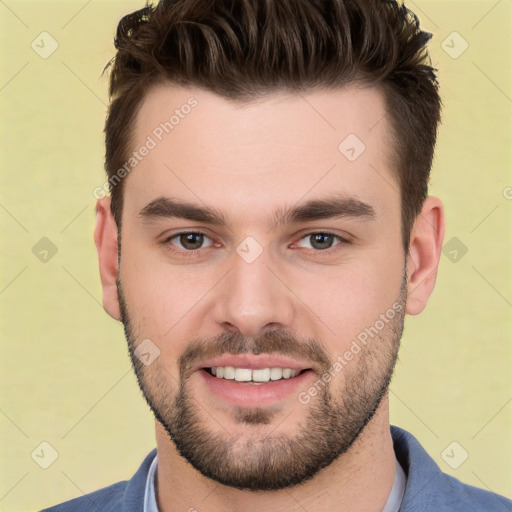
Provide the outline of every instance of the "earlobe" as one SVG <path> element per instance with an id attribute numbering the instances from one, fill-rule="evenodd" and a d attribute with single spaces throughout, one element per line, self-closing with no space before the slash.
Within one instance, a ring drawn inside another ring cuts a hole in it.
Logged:
<path id="1" fill-rule="evenodd" d="M 117 241 L 118 235 L 117 226 L 110 209 L 110 197 L 105 197 L 98 200 L 96 207 L 96 221 L 94 233 L 94 239 L 98 254 L 99 268 L 103 294 L 103 305 L 106 312 L 113 318 L 120 321 L 121 319 L 117 286 L 118 262 L 118 250 Z"/>
<path id="2" fill-rule="evenodd" d="M 425 201 L 421 212 L 418 216 L 411 232 L 409 251 L 407 261 L 408 285 L 408 294 L 406 310 L 407 314 L 416 315 L 423 311 L 433 290 L 435 285 L 445 229 L 445 220 L 443 204 L 438 198 L 428 197 Z"/>

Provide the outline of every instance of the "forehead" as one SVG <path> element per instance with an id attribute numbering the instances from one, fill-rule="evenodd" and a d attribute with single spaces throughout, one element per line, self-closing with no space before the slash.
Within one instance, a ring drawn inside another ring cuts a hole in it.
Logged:
<path id="1" fill-rule="evenodd" d="M 335 90 L 300 93 L 277 92 L 250 102 L 233 102 L 205 90 L 165 84 L 155 87 L 148 92 L 137 115 L 131 149 L 138 154 L 125 181 L 125 209 L 140 209 L 151 200 L 166 195 L 209 204 L 218 208 L 229 207 L 234 214 L 255 218 L 272 205 L 293 204 L 305 197 L 311 199 L 335 191 L 375 204 L 376 209 L 396 209 L 399 200 L 398 183 L 393 169 L 390 131 L 383 94 L 376 88 L 349 87 Z"/>

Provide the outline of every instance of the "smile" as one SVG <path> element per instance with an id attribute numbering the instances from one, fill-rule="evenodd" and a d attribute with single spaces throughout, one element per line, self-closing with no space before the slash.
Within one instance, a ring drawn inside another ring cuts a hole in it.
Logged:
<path id="1" fill-rule="evenodd" d="M 262 383 L 272 381 L 276 381 L 296 377 L 301 371 L 292 369 L 276 367 L 270 368 L 251 369 L 247 368 L 237 368 L 230 366 L 223 367 L 212 367 L 206 369 L 210 374 L 220 379 L 234 380 L 238 382 L 249 382 Z"/>

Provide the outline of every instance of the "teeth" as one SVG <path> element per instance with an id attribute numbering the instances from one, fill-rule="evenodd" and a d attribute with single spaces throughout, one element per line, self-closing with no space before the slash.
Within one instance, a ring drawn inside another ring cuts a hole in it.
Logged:
<path id="1" fill-rule="evenodd" d="M 271 370 L 267 368 L 263 369 L 252 370 L 252 380 L 256 382 L 267 382 L 271 377 Z"/>
<path id="2" fill-rule="evenodd" d="M 282 378 L 283 378 L 283 372 L 281 368 L 273 368 L 271 369 L 270 370 L 270 379 L 273 380 L 278 380 Z"/>
<path id="3" fill-rule="evenodd" d="M 232 367 L 224 367 L 224 378 L 227 379 L 233 380 L 235 377 L 235 369 Z"/>
<path id="4" fill-rule="evenodd" d="M 290 378 L 292 375 L 293 370 L 286 368 L 282 370 L 282 374 L 283 378 Z"/>
<path id="5" fill-rule="evenodd" d="M 243 382 L 251 381 L 252 379 L 252 370 L 248 369 L 238 368 L 236 368 L 234 378 L 236 381 Z"/>
<path id="6" fill-rule="evenodd" d="M 212 367 L 211 370 L 212 374 L 218 378 L 222 378 L 226 379 L 235 380 L 239 382 L 265 382 L 291 378 L 299 374 L 299 370 L 293 370 L 289 368 L 271 368 L 255 369 L 253 370 L 244 368 L 224 367 Z"/>

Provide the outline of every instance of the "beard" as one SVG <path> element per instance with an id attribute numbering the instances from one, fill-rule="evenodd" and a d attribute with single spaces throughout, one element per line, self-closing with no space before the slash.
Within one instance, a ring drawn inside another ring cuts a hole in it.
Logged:
<path id="1" fill-rule="evenodd" d="M 319 387 L 317 394 L 306 404 L 297 401 L 297 407 L 305 408 L 305 418 L 297 427 L 297 433 L 292 436 L 278 431 L 279 422 L 272 428 L 272 421 L 277 411 L 271 407 L 251 408 L 232 407 L 233 419 L 240 426 L 231 434 L 217 422 L 193 396 L 190 387 L 191 366 L 200 361 L 227 353 L 233 354 L 254 353 L 288 355 L 315 362 L 320 369 L 317 382 L 335 365 L 320 342 L 314 339 L 301 340 L 290 332 L 281 329 L 267 332 L 259 337 L 248 340 L 238 333 L 223 333 L 215 338 L 191 340 L 178 360 L 179 382 L 174 378 L 158 358 L 146 367 L 135 354 L 137 336 L 119 278 L 117 282 L 121 315 L 132 364 L 142 393 L 155 417 L 164 428 L 180 455 L 204 476 L 224 485 L 242 490 L 259 491 L 277 490 L 295 486 L 312 478 L 343 454 L 347 452 L 373 417 L 389 387 L 397 359 L 404 322 L 407 293 L 407 278 L 405 272 L 396 304 L 402 307 L 392 309 L 397 313 L 360 350 L 337 377 Z"/>

